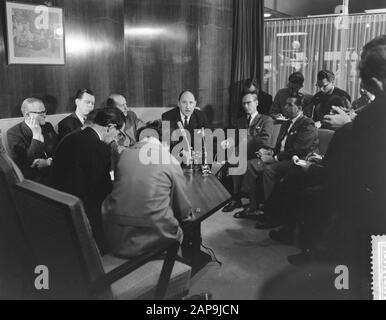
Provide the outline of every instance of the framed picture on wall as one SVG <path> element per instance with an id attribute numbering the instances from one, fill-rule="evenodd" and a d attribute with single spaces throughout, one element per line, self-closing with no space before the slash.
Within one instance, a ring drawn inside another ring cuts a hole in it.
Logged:
<path id="1" fill-rule="evenodd" d="M 10 64 L 30 64 L 53 65 L 65 65 L 65 46 L 64 35 L 63 8 L 51 7 L 43 5 L 33 5 L 6 1 L 6 10 L 8 62 Z"/>

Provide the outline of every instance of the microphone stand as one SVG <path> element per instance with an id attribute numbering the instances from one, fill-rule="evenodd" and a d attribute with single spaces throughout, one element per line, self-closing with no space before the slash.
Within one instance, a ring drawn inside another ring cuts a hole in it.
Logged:
<path id="1" fill-rule="evenodd" d="M 203 163 L 201 168 L 202 174 L 203 176 L 207 176 L 211 174 L 211 171 L 209 166 L 207 163 L 207 155 L 205 145 L 206 147 L 205 140 L 205 128 L 202 128 L 202 143 L 203 141 L 202 152 L 203 153 L 202 155 Z"/>

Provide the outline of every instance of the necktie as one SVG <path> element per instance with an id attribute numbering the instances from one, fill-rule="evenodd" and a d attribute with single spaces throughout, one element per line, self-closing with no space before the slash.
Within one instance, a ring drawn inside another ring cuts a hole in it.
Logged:
<path id="1" fill-rule="evenodd" d="M 187 128 L 189 124 L 188 121 L 188 117 L 185 116 L 184 123 L 184 128 Z"/>
<path id="2" fill-rule="evenodd" d="M 247 128 L 249 129 L 250 128 L 251 120 L 251 116 L 248 116 L 247 119 Z"/>
<path id="3" fill-rule="evenodd" d="M 286 143 L 289 133 L 289 129 L 292 123 L 291 119 L 283 124 L 281 143 L 281 151 L 284 151 Z"/>

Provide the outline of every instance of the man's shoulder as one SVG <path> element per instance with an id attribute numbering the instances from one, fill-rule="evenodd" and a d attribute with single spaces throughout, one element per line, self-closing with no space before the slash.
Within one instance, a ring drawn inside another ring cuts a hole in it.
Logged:
<path id="1" fill-rule="evenodd" d="M 336 95 L 345 97 L 349 100 L 351 101 L 351 96 L 344 90 L 337 87 L 335 87 L 333 93 L 333 95 Z"/>
<path id="2" fill-rule="evenodd" d="M 304 115 L 303 115 L 296 121 L 298 122 L 300 126 L 314 126 L 316 129 L 315 125 L 315 122 L 310 118 Z"/>
<path id="3" fill-rule="evenodd" d="M 203 111 L 199 109 L 195 109 L 193 113 L 194 114 L 200 118 L 200 119 L 204 119 L 205 117 L 205 115 Z"/>
<path id="4" fill-rule="evenodd" d="M 74 113 L 72 113 L 60 121 L 58 125 L 60 126 L 67 125 L 73 123 L 77 120 L 74 116 Z"/>
<path id="5" fill-rule="evenodd" d="M 260 91 L 258 97 L 260 99 L 272 99 L 272 95 L 271 95 L 268 93 L 264 91 Z"/>
<path id="6" fill-rule="evenodd" d="M 165 120 L 175 120 L 176 116 L 177 114 L 178 116 L 179 108 L 175 108 L 173 109 L 168 111 L 162 114 L 162 119 Z"/>
<path id="7" fill-rule="evenodd" d="M 23 121 L 15 125 L 7 130 L 7 135 L 21 135 L 23 131 L 23 129 L 25 122 Z"/>
<path id="8" fill-rule="evenodd" d="M 260 120 L 265 123 L 273 123 L 274 121 L 271 116 L 261 114 L 260 116 Z"/>
<path id="9" fill-rule="evenodd" d="M 283 89 L 279 89 L 276 94 L 276 96 L 289 96 L 290 94 L 289 89 L 287 88 L 281 88 Z"/>

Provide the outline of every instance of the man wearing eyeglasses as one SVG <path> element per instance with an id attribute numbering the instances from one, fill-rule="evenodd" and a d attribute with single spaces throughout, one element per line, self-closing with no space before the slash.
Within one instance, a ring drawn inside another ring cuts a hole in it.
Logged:
<path id="1" fill-rule="evenodd" d="M 66 192 L 78 197 L 82 200 L 87 215 L 90 222 L 94 237 L 102 253 L 106 251 L 104 239 L 101 216 L 101 205 L 103 201 L 112 189 L 112 183 L 110 174 L 111 166 L 111 152 L 110 145 L 124 129 L 125 121 L 123 113 L 116 108 L 104 108 L 97 111 L 92 122 L 86 128 L 67 135 L 59 145 L 55 152 L 52 168 L 52 178 L 51 185 L 58 190 Z"/>
<path id="2" fill-rule="evenodd" d="M 80 89 L 76 94 L 75 100 L 76 110 L 70 115 L 61 121 L 58 125 L 59 139 L 61 140 L 67 135 L 83 127 L 87 119 L 89 113 L 94 110 L 95 102 L 95 94 L 89 89 Z"/>
<path id="3" fill-rule="evenodd" d="M 327 70 L 323 70 L 318 73 L 317 78 L 317 83 L 316 85 L 319 90 L 319 92 L 312 97 L 311 104 L 305 109 L 305 114 L 314 120 L 317 126 L 319 127 L 325 116 L 330 114 L 332 106 L 330 102 L 331 97 L 335 96 L 339 96 L 344 97 L 351 102 L 351 98 L 349 94 L 343 90 L 339 88 L 335 87 L 335 76 L 333 72 Z"/>
<path id="4" fill-rule="evenodd" d="M 258 104 L 259 106 L 258 95 L 255 93 L 251 93 L 245 92 L 242 98 L 242 105 L 245 112 L 245 115 L 237 121 L 237 130 L 247 129 L 247 134 L 246 141 L 240 141 L 240 145 L 245 142 L 247 146 L 247 154 L 243 155 L 239 154 L 240 158 L 244 156 L 246 160 L 250 160 L 256 157 L 255 155 L 260 149 L 271 147 L 270 143 L 274 128 L 273 119 L 267 115 L 263 115 L 258 112 Z M 232 176 L 233 188 L 233 201 L 223 208 L 223 212 L 230 212 L 242 206 L 241 200 L 242 194 L 240 194 L 243 175 L 236 176 Z M 235 141 L 239 141 L 237 137 Z M 230 140 L 228 143 L 232 143 Z"/>
<path id="5" fill-rule="evenodd" d="M 41 100 L 34 98 L 28 98 L 22 103 L 21 110 L 25 120 L 7 131 L 7 137 L 8 143 L 12 158 L 19 167 L 26 178 L 44 184 L 48 184 L 49 169 L 52 163 L 52 156 L 57 143 L 57 135 L 52 125 L 46 121 L 46 110 L 44 104 Z"/>

